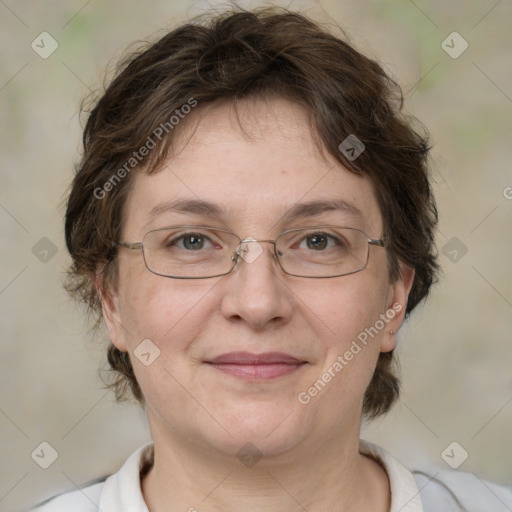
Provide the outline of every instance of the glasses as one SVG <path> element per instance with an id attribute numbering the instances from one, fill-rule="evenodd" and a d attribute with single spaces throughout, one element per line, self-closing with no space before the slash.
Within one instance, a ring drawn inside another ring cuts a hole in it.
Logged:
<path id="1" fill-rule="evenodd" d="M 371 239 L 361 230 L 347 227 L 325 226 L 291 229 L 283 232 L 274 240 L 258 240 L 251 238 L 242 239 L 233 233 L 223 229 L 205 226 L 172 226 L 150 231 L 144 235 L 142 242 L 119 242 L 112 246 L 142 251 L 145 264 L 149 271 L 160 276 L 179 279 L 204 279 L 226 275 L 233 271 L 240 259 L 244 259 L 248 263 L 254 262 L 263 251 L 261 243 L 271 243 L 274 247 L 274 256 L 284 273 L 294 276 L 309 278 L 331 278 L 357 273 L 368 266 L 370 244 L 383 248 L 386 242 L 382 239 Z"/>

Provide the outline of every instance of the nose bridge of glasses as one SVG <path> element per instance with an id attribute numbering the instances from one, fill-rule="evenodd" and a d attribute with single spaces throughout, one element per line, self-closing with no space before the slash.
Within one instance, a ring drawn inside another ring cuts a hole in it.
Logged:
<path id="1" fill-rule="evenodd" d="M 246 237 L 245 239 L 241 240 L 236 250 L 236 254 L 243 259 L 248 263 L 254 262 L 263 252 L 263 248 L 259 243 L 272 243 L 275 247 L 275 240 L 259 240 L 252 237 Z"/>

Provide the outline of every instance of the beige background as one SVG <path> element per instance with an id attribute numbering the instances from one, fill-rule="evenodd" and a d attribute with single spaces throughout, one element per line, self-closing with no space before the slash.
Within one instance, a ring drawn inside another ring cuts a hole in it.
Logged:
<path id="1" fill-rule="evenodd" d="M 326 0 L 319 2 L 294 2 L 287 5 L 344 27 L 360 49 L 381 60 L 407 91 L 406 107 L 429 127 L 434 145 L 433 158 L 440 215 L 439 249 L 444 275 L 427 302 L 400 333 L 403 398 L 388 417 L 372 424 L 362 436 L 386 447 L 411 467 L 448 467 L 439 455 L 454 440 L 470 454 L 460 470 L 473 471 L 490 480 L 512 484 L 512 342 L 511 337 L 512 315 L 512 201 L 511 136 L 512 73 L 510 68 L 512 5 L 511 1 L 388 1 Z M 0 396 L 0 511 L 16 511 L 51 494 L 73 489 L 100 475 L 116 471 L 128 454 L 150 438 L 144 414 L 137 406 L 113 404 L 113 396 L 103 390 L 96 369 L 105 364 L 103 339 L 92 340 L 86 330 L 83 314 L 72 305 L 60 286 L 68 261 L 63 239 L 62 202 L 80 146 L 80 129 L 77 117 L 79 100 L 102 83 L 104 66 L 117 59 L 128 43 L 173 26 L 204 9 L 207 2 L 147 1 L 1 1 L 0 6 L 0 77 L 1 135 L 0 228 L 2 235 L 0 278 Z M 31 452 L 43 441 L 49 442 L 60 454 L 50 469 L 42 470 L 31 458 Z M 58 50 L 44 61 L 29 45 L 44 30 L 58 41 Z M 458 59 L 451 58 L 440 45 L 451 32 L 458 31 L 470 46 Z M 58 252 L 44 264 L 31 250 L 43 236 L 51 240 Z M 454 236 L 468 251 L 455 263 L 441 251 Z"/>

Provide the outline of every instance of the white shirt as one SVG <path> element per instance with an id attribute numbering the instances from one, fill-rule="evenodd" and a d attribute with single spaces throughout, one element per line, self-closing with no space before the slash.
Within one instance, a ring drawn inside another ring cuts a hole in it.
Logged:
<path id="1" fill-rule="evenodd" d="M 429 475 L 419 472 L 411 472 L 385 450 L 371 443 L 360 440 L 360 452 L 369 455 L 381 463 L 389 477 L 391 492 L 391 512 L 512 512 L 512 488 L 504 487 L 484 481 L 473 474 L 449 470 L 442 470 Z M 31 512 L 108 512 L 149 512 L 142 493 L 140 473 L 143 467 L 150 461 L 153 445 L 149 443 L 135 451 L 126 461 L 120 470 L 105 480 L 71 492 L 60 495 L 31 510 Z"/>

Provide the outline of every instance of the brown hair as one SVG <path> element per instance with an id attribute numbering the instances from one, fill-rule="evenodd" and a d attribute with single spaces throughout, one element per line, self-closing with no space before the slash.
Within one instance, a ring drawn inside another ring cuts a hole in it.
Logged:
<path id="1" fill-rule="evenodd" d="M 118 67 L 116 76 L 90 112 L 83 134 L 84 152 L 75 174 L 68 200 L 65 223 L 66 244 L 73 260 L 66 283 L 67 290 L 84 301 L 100 323 L 101 305 L 94 281 L 94 273 L 103 266 L 102 292 L 116 281 L 116 258 L 112 243 L 120 239 L 123 207 L 132 182 L 130 169 L 137 167 L 148 173 L 155 172 L 169 153 L 174 136 L 181 127 L 170 122 L 170 116 L 179 114 L 184 105 L 196 102 L 198 109 L 217 101 L 236 101 L 243 98 L 281 97 L 301 104 L 310 115 L 317 143 L 352 172 L 367 176 L 373 184 L 389 240 L 387 248 L 391 281 L 399 278 L 399 260 L 414 269 L 415 275 L 406 310 L 407 315 L 426 297 L 437 272 L 434 238 L 437 212 L 429 181 L 427 161 L 428 139 L 424 128 L 421 136 L 412 126 L 414 119 L 402 113 L 403 96 L 400 88 L 375 61 L 365 57 L 344 40 L 332 34 L 301 14 L 273 7 L 249 11 L 239 8 L 204 18 L 200 17 L 168 33 L 156 42 L 129 55 Z M 399 395 L 399 380 L 395 374 L 393 352 L 380 353 L 377 366 L 364 398 L 363 412 L 368 419 L 388 411 Z M 141 404 L 144 398 L 134 374 L 129 355 L 121 352 L 111 344 L 107 352 L 113 378 L 109 384 L 119 401 L 129 397 L 128 386 Z M 364 143 L 366 149 L 355 159 L 350 159 L 338 146 L 351 134 Z M 133 157 L 151 139 L 156 145 L 139 164 Z M 155 137 L 155 129 L 165 126 L 165 137 Z"/>

